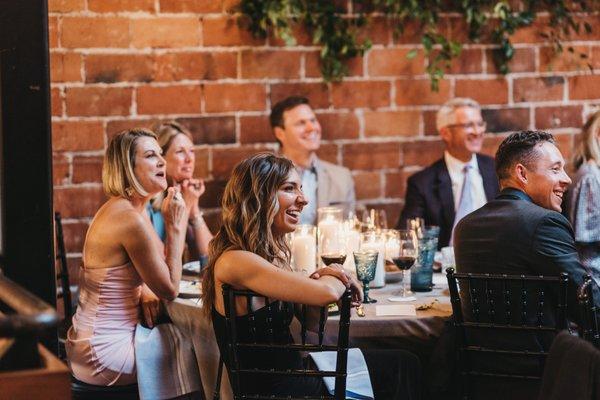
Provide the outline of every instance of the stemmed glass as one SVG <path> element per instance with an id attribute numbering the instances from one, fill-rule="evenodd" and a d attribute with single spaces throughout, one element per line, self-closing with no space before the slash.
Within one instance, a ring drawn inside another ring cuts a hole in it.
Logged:
<path id="1" fill-rule="evenodd" d="M 372 299 L 368 296 L 369 290 L 369 282 L 374 279 L 376 270 L 378 257 L 379 253 L 376 251 L 370 250 L 356 251 L 353 253 L 356 267 L 357 277 L 363 284 L 363 303 L 374 303 L 378 300 Z"/>
<path id="2" fill-rule="evenodd" d="M 404 299 L 412 295 L 408 282 L 408 272 L 415 262 L 418 256 L 418 240 L 415 232 L 411 230 L 397 230 L 390 233 L 393 237 L 393 241 L 397 241 L 398 245 L 390 247 L 389 250 L 391 258 L 397 268 L 403 271 L 403 277 L 402 288 L 399 296 Z"/>

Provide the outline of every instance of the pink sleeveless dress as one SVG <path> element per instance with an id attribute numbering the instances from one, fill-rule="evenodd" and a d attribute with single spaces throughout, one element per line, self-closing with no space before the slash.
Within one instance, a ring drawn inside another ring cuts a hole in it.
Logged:
<path id="1" fill-rule="evenodd" d="M 66 349 L 72 373 L 79 380 L 89 384 L 105 386 L 132 384 L 136 382 L 136 373 L 134 347 L 134 337 L 136 326 L 140 320 L 139 306 L 142 280 L 130 262 L 121 266 L 96 269 L 80 268 L 80 294 L 77 311 L 73 318 L 73 325 L 67 333 Z"/>

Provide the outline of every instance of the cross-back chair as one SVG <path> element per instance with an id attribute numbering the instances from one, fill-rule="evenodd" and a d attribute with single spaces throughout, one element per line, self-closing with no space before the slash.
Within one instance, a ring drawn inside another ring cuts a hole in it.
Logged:
<path id="1" fill-rule="evenodd" d="M 583 279 L 583 283 L 578 289 L 577 295 L 578 299 L 580 315 L 579 326 L 578 324 L 580 337 L 593 344 L 596 348 L 600 347 L 600 335 L 597 317 L 597 307 L 595 306 L 592 287 L 595 284 L 592 278 L 589 274 L 585 274 Z"/>
<path id="2" fill-rule="evenodd" d="M 223 285 L 223 292 L 225 308 L 225 323 L 227 334 L 227 357 L 230 362 L 227 366 L 230 380 L 235 399 L 250 399 L 289 400 L 295 398 L 291 396 L 275 396 L 242 392 L 242 381 L 258 375 L 265 376 L 322 377 L 333 377 L 335 381 L 334 395 L 327 395 L 312 397 L 298 397 L 302 399 L 324 399 L 345 400 L 349 333 L 351 293 L 347 291 L 342 297 L 341 302 L 339 327 L 336 344 L 332 345 L 324 344 L 325 331 L 327 312 L 325 307 L 320 309 L 318 328 L 316 343 L 310 343 L 307 326 L 307 306 L 301 304 L 300 319 L 300 333 L 301 343 L 279 344 L 274 336 L 273 326 L 269 326 L 266 332 L 267 337 L 258 337 L 254 317 L 253 298 L 263 299 L 267 314 L 266 321 L 271 324 L 274 320 L 276 313 L 286 307 L 294 307 L 293 304 L 270 299 L 265 296 L 246 290 L 237 290 L 228 285 Z M 304 356 L 303 368 L 279 370 L 272 368 L 249 368 L 243 365 L 239 356 L 241 351 L 247 353 L 256 352 L 263 355 L 265 351 L 288 352 L 297 352 Z M 337 360 L 335 370 L 327 371 L 320 371 L 310 366 L 306 352 L 322 352 L 325 351 L 335 351 Z M 250 331 L 250 342 L 241 341 L 238 334 L 236 315 L 236 300 L 239 296 L 246 298 L 248 319 Z M 220 380 L 221 369 L 218 378 Z"/>
<path id="3" fill-rule="evenodd" d="M 452 268 L 448 268 L 447 275 L 453 312 L 453 323 L 455 327 L 458 351 L 458 370 L 461 380 L 460 394 L 462 398 L 471 398 L 474 392 L 473 385 L 479 380 L 490 383 L 494 381 L 511 382 L 515 380 L 522 382 L 522 386 L 534 391 L 539 389 L 539 383 L 543 374 L 544 364 L 554 337 L 561 330 L 567 328 L 567 300 L 568 276 L 564 273 L 557 277 L 500 275 L 467 273 L 458 273 Z"/>

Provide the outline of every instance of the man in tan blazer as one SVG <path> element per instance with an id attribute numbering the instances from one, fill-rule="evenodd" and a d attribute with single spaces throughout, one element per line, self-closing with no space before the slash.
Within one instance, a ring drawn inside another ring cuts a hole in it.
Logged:
<path id="1" fill-rule="evenodd" d="M 315 224 L 317 217 L 317 208 L 327 206 L 336 206 L 342 208 L 345 212 L 354 211 L 355 201 L 354 183 L 350 171 L 346 168 L 319 159 L 316 154 L 321 142 L 321 127 L 307 99 L 299 96 L 291 96 L 274 105 L 271 112 L 270 121 L 274 134 L 280 145 L 281 154 L 293 161 L 302 179 L 303 191 L 309 202 L 302 212 L 300 219 L 301 223 Z"/>

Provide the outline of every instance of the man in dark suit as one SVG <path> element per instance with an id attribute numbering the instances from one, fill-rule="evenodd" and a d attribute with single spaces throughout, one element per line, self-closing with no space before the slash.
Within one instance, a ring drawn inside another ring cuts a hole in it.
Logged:
<path id="1" fill-rule="evenodd" d="M 482 146 L 486 125 L 482 118 L 479 104 L 475 100 L 464 98 L 455 98 L 443 105 L 438 112 L 436 118 L 436 126 L 446 148 L 444 157 L 423 170 L 411 176 L 408 181 L 405 203 L 398 225 L 398 229 L 406 229 L 406 223 L 408 219 L 417 217 L 424 218 L 426 225 L 436 225 L 440 227 L 439 248 L 448 246 L 451 242 L 453 228 L 461 217 L 480 207 L 498 194 L 498 184 L 494 168 L 494 160 L 490 157 L 479 154 Z"/>

